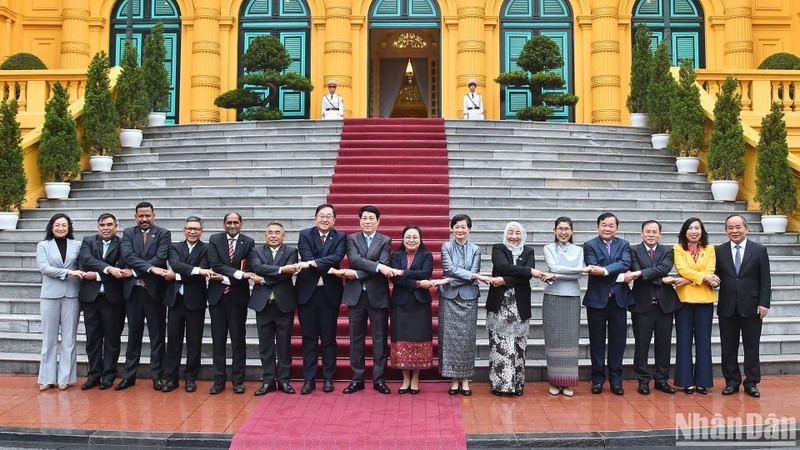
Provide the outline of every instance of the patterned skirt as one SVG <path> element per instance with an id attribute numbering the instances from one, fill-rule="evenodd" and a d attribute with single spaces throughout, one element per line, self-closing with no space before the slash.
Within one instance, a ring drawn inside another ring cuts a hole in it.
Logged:
<path id="1" fill-rule="evenodd" d="M 506 291 L 498 312 L 487 312 L 487 325 L 489 337 L 489 379 L 492 390 L 504 393 L 513 393 L 522 389 L 525 382 L 525 355 L 529 330 L 529 322 L 521 320 L 517 307 L 514 289 L 512 288 Z"/>
<path id="2" fill-rule="evenodd" d="M 543 303 L 543 322 L 548 378 L 550 385 L 558 387 L 573 387 L 578 385 L 578 348 L 580 317 L 580 296 L 571 297 L 544 294 Z"/>
<path id="3" fill-rule="evenodd" d="M 439 346 L 439 369 L 442 376 L 450 378 L 468 378 L 472 376 L 474 371 L 476 352 L 476 331 L 478 311 L 478 299 L 465 300 L 458 297 L 454 299 L 441 298 L 439 304 L 439 326 L 438 330 Z"/>
<path id="4" fill-rule="evenodd" d="M 390 366 L 397 369 L 404 369 L 408 370 L 425 369 L 432 367 L 433 352 L 432 337 L 432 311 L 431 304 L 411 300 L 405 305 L 391 305 L 391 355 Z"/>

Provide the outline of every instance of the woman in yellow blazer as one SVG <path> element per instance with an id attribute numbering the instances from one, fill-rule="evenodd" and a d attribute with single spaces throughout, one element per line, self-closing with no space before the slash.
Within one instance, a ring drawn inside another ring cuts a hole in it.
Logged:
<path id="1" fill-rule="evenodd" d="M 714 247 L 708 244 L 708 235 L 701 220 L 697 218 L 690 218 L 683 225 L 678 237 L 679 243 L 674 245 L 674 263 L 680 279 L 676 283 L 676 291 L 683 307 L 675 312 L 676 332 L 676 358 L 674 383 L 684 388 L 684 392 L 688 394 L 694 393 L 707 394 L 707 389 L 713 386 L 711 354 L 711 332 L 713 312 L 713 303 L 717 301 L 717 296 L 713 289 L 717 287 L 718 281 L 714 274 L 716 259 Z M 693 365 L 692 356 L 693 338 L 695 350 L 695 360 Z"/>

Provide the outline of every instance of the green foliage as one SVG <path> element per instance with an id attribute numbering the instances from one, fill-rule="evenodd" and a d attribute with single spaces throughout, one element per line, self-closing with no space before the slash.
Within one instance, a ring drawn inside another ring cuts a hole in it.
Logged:
<path id="1" fill-rule="evenodd" d="M 713 180 L 740 180 L 744 174 L 745 165 L 743 160 L 745 152 L 745 146 L 743 130 L 740 117 L 741 105 L 741 95 L 737 93 L 738 85 L 737 79 L 729 75 L 724 82 L 714 108 L 714 128 L 711 135 L 708 157 L 708 170 Z"/>
<path id="2" fill-rule="evenodd" d="M 666 42 L 662 41 L 658 46 L 653 58 L 650 76 L 650 80 L 646 94 L 646 109 L 648 112 L 648 123 L 653 134 L 664 133 L 668 132 L 671 127 L 669 110 L 676 88 L 676 84 L 674 79 L 670 72 L 670 58 Z"/>
<path id="3" fill-rule="evenodd" d="M 562 89 L 566 81 L 559 75 L 551 71 L 560 68 L 564 63 L 557 44 L 547 36 L 536 36 L 526 43 L 517 61 L 517 65 L 526 71 L 516 71 L 501 73 L 493 80 L 498 84 L 509 87 L 527 88 L 531 93 L 532 102 L 531 106 L 517 110 L 517 118 L 521 120 L 543 121 L 554 112 L 551 106 L 561 106 L 574 105 L 579 101 L 578 97 L 571 94 L 548 93 L 543 91 L 553 89 Z"/>
<path id="4" fill-rule="evenodd" d="M 171 82 L 168 73 L 164 64 L 167 52 L 163 33 L 164 27 L 162 22 L 158 22 L 151 30 L 150 34 L 145 39 L 143 53 L 143 59 L 142 68 L 146 85 L 149 102 L 150 111 L 166 112 L 169 108 L 169 97 Z"/>
<path id="5" fill-rule="evenodd" d="M 19 53 L 12 55 L 0 65 L 0 70 L 47 70 L 47 66 L 41 61 L 41 59 L 34 55 L 29 53 Z"/>
<path id="6" fill-rule="evenodd" d="M 18 110 L 18 106 L 15 100 L 0 102 L 0 211 L 8 212 L 19 209 L 25 201 L 27 180 L 23 164 L 23 152 L 20 145 L 22 138 L 20 126 L 16 118 Z"/>
<path id="7" fill-rule="evenodd" d="M 705 122 L 705 115 L 700 100 L 699 88 L 696 83 L 696 76 L 690 60 L 682 60 L 679 75 L 679 81 L 672 101 L 670 105 L 669 115 L 671 124 L 670 137 L 667 149 L 677 156 L 696 156 L 697 152 L 705 146 L 704 126 Z"/>
<path id="8" fill-rule="evenodd" d="M 147 118 L 150 108 L 146 85 L 142 69 L 138 66 L 136 49 L 129 42 L 125 42 L 121 65 L 122 71 L 116 83 L 117 95 L 115 104 L 121 128 L 136 129 L 144 127 L 147 123 Z"/>
<path id="9" fill-rule="evenodd" d="M 790 53 L 781 52 L 783 53 L 776 53 L 765 58 L 758 67 L 758 69 L 778 70 L 797 70 L 800 65 L 800 58 Z"/>
<path id="10" fill-rule="evenodd" d="M 81 157 L 82 150 L 79 143 L 77 133 L 77 126 L 68 109 L 69 104 L 67 90 L 57 81 L 53 86 L 53 96 L 46 106 L 38 157 L 39 168 L 44 181 L 51 181 L 62 182 L 74 180 L 80 172 L 79 162 Z"/>
<path id="11" fill-rule="evenodd" d="M 119 120 L 115 107 L 109 79 L 109 60 L 105 51 L 99 51 L 94 56 L 88 68 L 84 110 L 82 116 L 82 122 L 84 130 L 83 137 L 83 142 L 90 155 L 103 155 L 112 156 L 117 153 L 119 146 L 117 131 Z"/>
<path id="12" fill-rule="evenodd" d="M 791 215 L 797 207 L 797 188 L 794 182 L 793 174 L 788 162 L 788 148 L 786 126 L 783 119 L 784 115 L 778 102 L 772 102 L 771 111 L 762 121 L 761 128 L 759 135 L 758 153 L 756 169 L 756 188 L 755 199 L 762 213 L 771 214 Z"/>
<path id="13" fill-rule="evenodd" d="M 242 87 L 224 93 L 215 99 L 214 104 L 219 107 L 230 109 L 242 109 L 241 118 L 245 120 L 276 120 L 282 118 L 276 99 L 281 89 L 309 92 L 314 88 L 310 80 L 298 73 L 284 73 L 291 63 L 290 55 L 278 39 L 270 35 L 263 35 L 254 38 L 242 59 L 246 74 L 239 78 L 238 83 Z M 265 97 L 253 89 L 267 90 L 269 94 Z"/>
<path id="14" fill-rule="evenodd" d="M 630 76 L 630 92 L 627 98 L 626 105 L 629 112 L 634 113 L 647 113 L 646 102 L 647 88 L 650 81 L 653 59 L 653 55 L 650 46 L 652 34 L 645 24 L 639 24 L 635 35 L 632 53 L 632 60 Z"/>

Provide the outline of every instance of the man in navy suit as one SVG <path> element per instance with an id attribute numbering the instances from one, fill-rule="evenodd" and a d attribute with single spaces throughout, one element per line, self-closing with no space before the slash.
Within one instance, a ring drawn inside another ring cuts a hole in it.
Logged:
<path id="1" fill-rule="evenodd" d="M 155 217 L 153 205 L 148 202 L 141 202 L 136 207 L 135 219 L 138 226 L 125 229 L 121 243 L 121 253 L 126 264 L 133 272 L 133 277 L 125 279 L 123 289 L 128 327 L 128 342 L 126 350 L 126 361 L 121 380 L 114 390 L 122 390 L 134 385 L 140 358 L 145 319 L 146 320 L 151 351 L 150 364 L 150 375 L 153 381 L 153 388 L 160 391 L 163 387 L 162 382 L 164 367 L 166 320 L 166 308 L 163 304 L 163 298 L 167 283 L 163 276 L 167 273 L 166 264 L 171 243 L 171 231 L 154 225 Z"/>
<path id="2" fill-rule="evenodd" d="M 771 296 L 771 285 L 770 264 L 766 248 L 762 245 L 747 239 L 748 226 L 744 217 L 738 214 L 732 214 L 726 219 L 725 229 L 730 241 L 716 247 L 716 274 L 719 278 L 719 301 L 717 307 L 722 355 L 722 372 L 727 384 L 721 394 L 730 395 L 739 391 L 742 380 L 738 362 L 738 354 L 740 334 L 744 349 L 744 391 L 752 397 L 761 397 L 757 385 L 760 381 L 759 345 L 763 320 L 769 311 Z"/>
<path id="3" fill-rule="evenodd" d="M 592 371 L 592 393 L 597 394 L 601 393 L 606 379 L 605 367 L 606 351 L 606 332 L 608 336 L 608 378 L 613 394 L 623 395 L 622 380 L 622 361 L 626 343 L 627 307 L 635 303 L 634 299 L 628 286 L 624 281 L 624 274 L 630 269 L 632 260 L 629 242 L 616 237 L 618 229 L 618 219 L 613 213 L 605 212 L 597 218 L 598 236 L 584 243 L 584 256 L 585 264 L 591 267 L 588 284 L 583 303 L 587 308 L 587 313 Z"/>
<path id="4" fill-rule="evenodd" d="M 302 346 L 304 383 L 300 394 L 309 394 L 316 389 L 315 379 L 317 370 L 318 352 L 318 341 L 321 345 L 323 384 L 323 392 L 332 392 L 337 352 L 336 331 L 343 290 L 342 280 L 330 271 L 340 269 L 340 264 L 346 253 L 346 235 L 333 228 L 336 220 L 336 211 L 332 204 L 321 204 L 315 210 L 315 226 L 302 230 L 299 235 L 298 250 L 302 261 L 296 281 L 297 301 L 299 305 L 298 314 L 302 336 Z"/>

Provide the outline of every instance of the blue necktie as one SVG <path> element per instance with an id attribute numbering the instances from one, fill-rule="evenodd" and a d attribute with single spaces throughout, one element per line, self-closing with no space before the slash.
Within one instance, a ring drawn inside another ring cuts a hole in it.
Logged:
<path id="1" fill-rule="evenodd" d="M 734 260 L 734 264 L 736 272 L 738 275 L 740 269 L 742 260 L 741 255 L 741 246 L 737 244 L 737 245 L 734 246 L 735 250 Z"/>

